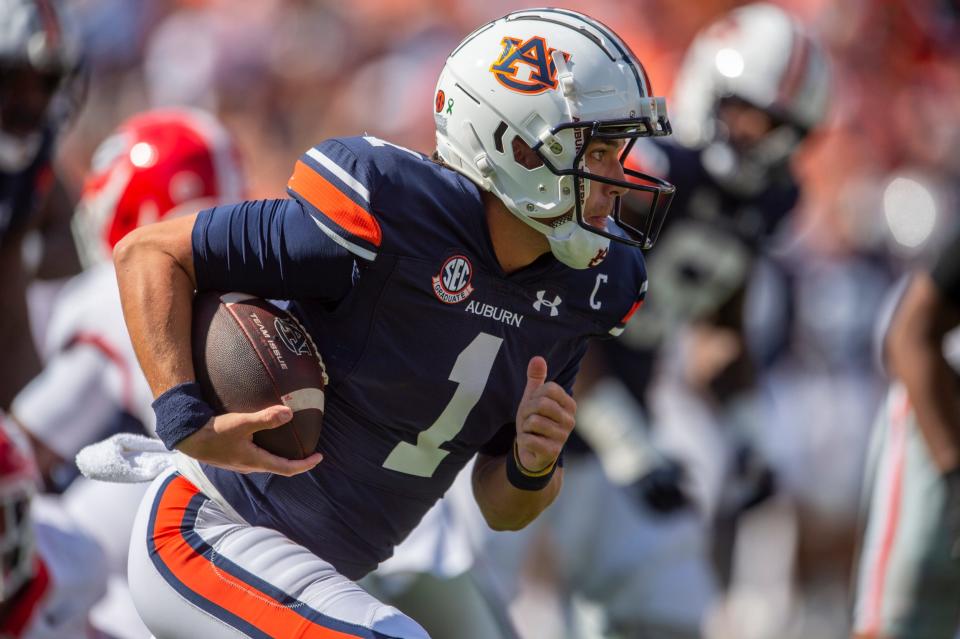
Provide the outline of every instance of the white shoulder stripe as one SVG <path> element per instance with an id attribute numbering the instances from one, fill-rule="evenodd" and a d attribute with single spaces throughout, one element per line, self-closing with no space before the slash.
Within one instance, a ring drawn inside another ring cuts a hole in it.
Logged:
<path id="1" fill-rule="evenodd" d="M 313 215 L 311 213 L 311 218 L 322 231 L 332 240 L 350 252 L 368 261 L 374 261 L 378 255 L 374 252 L 359 246 L 345 239 L 329 228 Z"/>
<path id="2" fill-rule="evenodd" d="M 307 155 L 319 163 L 363 198 L 366 202 L 370 203 L 370 197 L 369 190 L 355 178 L 348 173 L 340 166 L 328 157 L 316 149 L 312 148 L 307 151 Z"/>

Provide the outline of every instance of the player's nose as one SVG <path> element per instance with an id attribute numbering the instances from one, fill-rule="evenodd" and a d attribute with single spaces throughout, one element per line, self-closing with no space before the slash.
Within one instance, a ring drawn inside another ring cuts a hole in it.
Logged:
<path id="1" fill-rule="evenodd" d="M 606 172 L 605 177 L 622 182 L 626 182 L 626 176 L 622 165 L 618 159 L 610 163 L 610 167 L 606 167 Z M 606 193 L 612 197 L 625 195 L 628 190 L 626 186 L 611 184 L 604 184 Z"/>

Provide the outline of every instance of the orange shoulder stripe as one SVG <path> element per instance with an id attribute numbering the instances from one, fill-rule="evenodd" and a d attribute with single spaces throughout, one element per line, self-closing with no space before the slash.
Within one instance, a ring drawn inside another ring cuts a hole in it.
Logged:
<path id="1" fill-rule="evenodd" d="M 293 174 L 288 182 L 288 187 L 298 194 L 340 226 L 353 235 L 378 247 L 381 245 L 382 233 L 379 224 L 372 214 L 363 209 L 315 170 L 298 159 Z"/>

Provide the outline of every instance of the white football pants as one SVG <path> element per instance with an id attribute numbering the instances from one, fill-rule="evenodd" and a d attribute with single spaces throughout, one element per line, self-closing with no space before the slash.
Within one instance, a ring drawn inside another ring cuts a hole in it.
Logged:
<path id="1" fill-rule="evenodd" d="M 140 616 L 157 639 L 235 639 L 240 637 L 294 639 L 430 639 L 420 625 L 393 607 L 385 605 L 338 572 L 331 565 L 275 530 L 249 525 L 232 511 L 200 474 L 190 473 L 191 479 L 204 486 L 204 493 L 172 467 L 155 479 L 144 497 L 134 526 L 128 563 L 130 589 Z"/>

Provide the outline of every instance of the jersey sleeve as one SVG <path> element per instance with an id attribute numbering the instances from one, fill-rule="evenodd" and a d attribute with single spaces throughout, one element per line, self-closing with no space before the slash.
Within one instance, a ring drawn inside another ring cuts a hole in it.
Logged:
<path id="1" fill-rule="evenodd" d="M 617 337 L 623 333 L 627 324 L 635 314 L 643 305 L 645 301 L 648 288 L 648 280 L 644 279 L 637 294 L 637 298 L 627 311 L 614 327 L 609 330 L 609 337 Z"/>
<path id="2" fill-rule="evenodd" d="M 48 362 L 43 371 L 22 390 L 14 400 L 11 412 L 25 429 L 65 460 L 70 460 L 85 445 L 101 437 L 117 411 L 128 410 L 129 398 L 124 397 L 123 371 L 112 370 L 114 365 L 94 342 L 77 341 Z"/>
<path id="3" fill-rule="evenodd" d="M 366 157 L 361 157 L 343 142 L 332 139 L 311 148 L 297 161 L 287 189 L 289 194 L 303 205 L 316 224 L 330 239 L 358 257 L 370 261 L 375 260 L 382 241 L 382 229 L 372 210 L 371 201 L 376 186 L 378 173 L 375 163 Z"/>
<path id="4" fill-rule="evenodd" d="M 932 278 L 940 292 L 954 305 L 960 307 L 960 234 L 957 234 L 944 248 L 931 273 Z"/>
<path id="5" fill-rule="evenodd" d="M 512 422 L 503 426 L 484 444 L 479 449 L 480 454 L 491 456 L 499 456 L 507 454 L 512 448 L 516 433 L 516 424 Z"/>
<path id="6" fill-rule="evenodd" d="M 194 263 L 199 291 L 237 291 L 272 299 L 312 299 L 324 302 L 338 302 L 353 288 L 355 257 L 320 229 L 315 219 L 296 199 L 250 201 L 204 210 L 197 216 L 192 235 Z"/>

